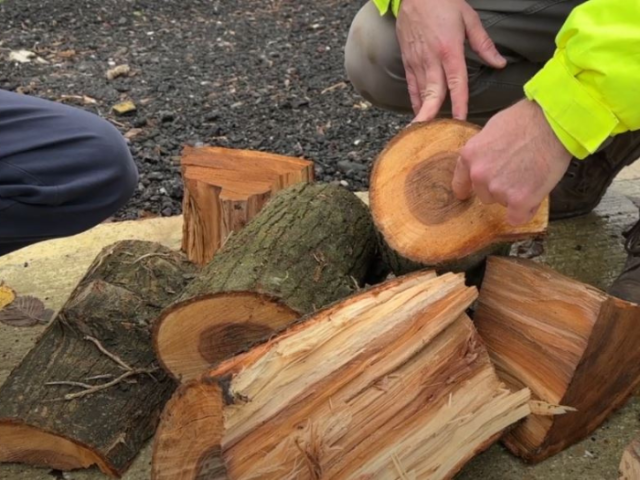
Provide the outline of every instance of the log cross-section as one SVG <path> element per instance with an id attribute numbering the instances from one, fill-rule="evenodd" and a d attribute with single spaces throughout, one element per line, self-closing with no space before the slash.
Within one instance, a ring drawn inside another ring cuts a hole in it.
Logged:
<path id="1" fill-rule="evenodd" d="M 417 123 L 401 132 L 388 144 L 375 161 L 370 180 L 370 200 L 372 215 L 383 239 L 387 263 L 397 275 L 428 266 L 443 270 L 466 271 L 480 264 L 488 254 L 500 252 L 513 241 L 545 234 L 548 218 L 548 204 L 546 200 L 529 223 L 515 227 L 506 221 L 506 209 L 499 204 L 485 205 L 475 196 L 465 201 L 458 200 L 453 193 L 451 185 L 459 151 L 479 130 L 479 126 L 455 120 L 440 119 L 427 123 Z"/>
<path id="2" fill-rule="evenodd" d="M 240 230 L 260 211 L 271 197 L 278 191 L 299 182 L 309 182 L 313 180 L 313 164 L 306 160 L 268 153 L 245 150 L 237 150 L 218 147 L 188 147 L 184 149 L 181 161 L 184 186 L 183 209 L 184 218 L 182 247 L 190 260 L 200 265 L 208 263 L 223 245 L 231 234 Z"/>
<path id="3" fill-rule="evenodd" d="M 153 480 L 183 480 L 210 479 L 243 480 L 395 479 L 406 478 L 437 480 L 451 478 L 468 460 L 500 437 L 502 431 L 529 413 L 529 390 L 512 393 L 499 381 L 485 349 L 465 311 L 476 296 L 476 290 L 465 286 L 462 274 L 447 274 L 438 278 L 431 272 L 421 272 L 387 282 L 348 298 L 295 325 L 276 338 L 227 361 L 198 380 L 183 384 L 168 404 L 155 441 L 152 472 Z"/>

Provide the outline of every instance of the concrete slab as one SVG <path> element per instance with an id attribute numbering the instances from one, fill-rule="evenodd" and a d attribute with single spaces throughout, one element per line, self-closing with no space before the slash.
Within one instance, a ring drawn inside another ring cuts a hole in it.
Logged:
<path id="1" fill-rule="evenodd" d="M 181 217 L 175 217 L 133 222 L 100 225 L 91 231 L 75 237 L 43 243 L 0 258 L 0 279 L 22 294 L 31 294 L 43 299 L 50 308 L 59 309 L 101 248 L 118 240 L 135 238 L 161 242 L 169 247 L 178 248 L 181 235 Z M 638 209 L 629 198 L 640 197 L 640 164 L 623 170 L 595 212 L 584 217 L 552 224 L 545 244 L 546 252 L 540 259 L 565 274 L 605 289 L 615 277 L 624 261 L 625 256 L 620 235 L 624 227 L 638 219 Z M 508 454 L 500 445 L 496 445 L 472 461 L 457 478 L 464 480 L 609 480 L 617 478 L 617 469 L 622 450 L 640 429 L 640 397 L 635 397 L 590 438 L 547 461 L 535 466 L 529 466 Z M 0 383 L 4 380 L 32 345 L 43 328 L 16 328 L 0 325 Z M 54 478 L 48 470 L 16 465 L 0 465 L 0 480 L 50 480 Z M 140 480 L 149 478 L 151 451 L 149 445 L 141 453 L 123 480 Z M 96 480 L 104 477 L 95 468 L 85 471 L 73 472 L 65 477 L 75 480 Z M 366 201 L 366 195 L 360 195 Z"/>

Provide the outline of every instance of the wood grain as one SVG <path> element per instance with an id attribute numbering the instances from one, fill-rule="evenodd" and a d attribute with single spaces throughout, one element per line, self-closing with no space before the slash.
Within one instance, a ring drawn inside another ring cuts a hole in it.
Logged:
<path id="1" fill-rule="evenodd" d="M 266 204 L 275 193 L 291 185 L 301 182 L 312 182 L 314 173 L 313 164 L 306 160 L 268 153 L 245 150 L 237 150 L 218 147 L 192 147 L 188 146 L 184 148 L 181 161 L 184 186 L 183 209 L 184 218 L 182 247 L 190 260 L 200 265 L 207 264 L 224 244 L 230 235 L 242 229 Z"/>
<path id="2" fill-rule="evenodd" d="M 219 384 L 215 402 L 224 401 L 223 409 L 208 411 L 211 416 L 225 419 L 222 439 L 201 429 L 201 436 L 212 439 L 198 451 L 209 464 L 225 465 L 227 480 L 344 479 L 451 478 L 468 460 L 498 439 L 502 430 L 530 413 L 528 389 L 512 393 L 498 379 L 484 347 L 465 311 L 476 296 L 475 289 L 464 286 L 464 276 L 452 274 L 437 277 L 431 272 L 422 272 L 390 281 L 342 301 L 293 326 L 274 339 L 226 361 L 197 381 L 182 387 L 163 416 L 169 424 L 167 431 L 176 431 L 187 426 L 175 422 L 193 405 L 185 399 L 189 390 L 205 391 L 198 383 Z M 171 450 L 159 434 L 154 452 L 154 480 L 196 478 L 194 465 L 201 460 L 192 460 L 183 470 L 167 477 L 156 465 L 164 463 L 166 458 L 188 447 L 186 442 L 171 443 Z M 193 415 L 204 419 L 205 411 Z M 217 452 L 219 458 L 213 459 L 210 452 Z"/>
<path id="3" fill-rule="evenodd" d="M 440 119 L 431 122 L 414 124 L 397 135 L 377 158 L 371 175 L 370 188 L 370 202 L 374 220 L 383 237 L 390 266 L 398 274 L 433 265 L 443 270 L 469 270 L 482 262 L 487 255 L 499 251 L 505 243 L 544 234 L 548 220 L 548 204 L 546 200 L 532 221 L 520 227 L 513 227 L 506 222 L 506 209 L 499 205 L 484 205 L 475 197 L 460 202 L 453 193 L 451 183 L 459 151 L 479 130 L 478 126 L 461 121 Z"/>
<path id="4" fill-rule="evenodd" d="M 640 351 L 637 347 L 640 341 L 640 307 L 609 296 L 594 288 L 563 276 L 548 268 L 526 260 L 493 257 L 489 259 L 474 321 L 501 378 L 514 389 L 529 387 L 535 399 L 576 409 L 561 416 L 532 415 L 505 436 L 505 443 L 510 450 L 530 461 L 540 461 L 561 451 L 589 435 L 615 410 L 621 406 L 640 382 Z"/>

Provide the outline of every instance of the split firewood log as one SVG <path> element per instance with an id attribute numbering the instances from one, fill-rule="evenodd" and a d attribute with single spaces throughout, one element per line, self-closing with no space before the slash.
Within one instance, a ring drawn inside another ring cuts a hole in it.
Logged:
<path id="1" fill-rule="evenodd" d="M 336 185 L 300 183 L 281 192 L 241 231 L 233 235 L 222 249 L 183 293 L 178 302 L 166 309 L 157 323 L 154 334 L 155 349 L 162 365 L 172 376 L 183 381 L 195 378 L 219 362 L 242 351 L 255 342 L 265 340 L 303 315 L 347 296 L 362 286 L 377 250 L 375 233 L 369 210 L 355 195 Z"/>
<path id="2" fill-rule="evenodd" d="M 200 265 L 208 263 L 223 245 L 231 234 L 240 230 L 260 211 L 271 197 L 278 191 L 299 182 L 309 182 L 313 180 L 313 163 L 302 159 L 262 152 L 214 147 L 185 147 L 181 160 L 184 187 L 183 208 L 184 223 L 182 247 L 190 260 Z"/>
<path id="3" fill-rule="evenodd" d="M 441 119 L 426 123 L 416 124 L 404 130 L 391 141 L 376 160 L 372 171 L 370 185 L 370 204 L 373 217 L 385 245 L 386 262 L 397 275 L 428 266 L 443 270 L 466 271 L 478 266 L 489 254 L 508 251 L 509 242 L 545 234 L 548 222 L 548 200 L 543 203 L 533 220 L 523 226 L 513 227 L 506 222 L 506 209 L 498 204 L 485 205 L 475 196 L 465 201 L 457 200 L 451 188 L 458 153 L 468 140 L 479 131 L 479 127 L 465 122 Z"/>
<path id="4" fill-rule="evenodd" d="M 103 249 L 60 312 L 32 349 L 0 388 L 0 462 L 18 462 L 64 470 L 83 468 L 96 465 L 107 475 L 119 476 L 125 471 L 143 445 L 154 434 L 163 406 L 177 386 L 157 365 L 151 342 L 151 324 L 165 306 L 172 302 L 198 270 L 184 255 L 155 243 L 138 241 L 123 241 Z"/>
<path id="5" fill-rule="evenodd" d="M 528 389 L 512 393 L 499 381 L 483 344 L 464 310 L 476 299 L 476 289 L 465 286 L 463 275 L 449 273 L 437 278 L 432 272 L 418 272 L 363 291 L 311 316 L 270 341 L 226 361 L 199 379 L 183 384 L 166 407 L 154 445 L 152 476 L 153 480 L 181 480 L 210 479 L 241 480 L 393 479 L 450 479 L 468 460 L 498 439 L 504 429 L 530 413 Z"/>
<path id="6" fill-rule="evenodd" d="M 529 461 L 537 462 L 557 453 L 591 434 L 614 410 L 622 406 L 640 382 L 640 306 L 614 298 L 595 288 L 561 275 L 549 268 L 526 259 L 489 258 L 474 321 L 502 380 L 514 389 L 529 388 L 535 399 L 554 405 L 561 405 L 568 412 L 564 415 L 550 417 L 533 414 L 506 435 L 505 444 L 513 452 Z"/>

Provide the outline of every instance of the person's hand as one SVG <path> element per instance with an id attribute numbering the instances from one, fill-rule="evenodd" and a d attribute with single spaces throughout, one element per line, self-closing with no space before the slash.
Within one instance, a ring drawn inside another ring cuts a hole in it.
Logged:
<path id="1" fill-rule="evenodd" d="M 527 100 L 523 100 L 493 116 L 482 130 L 468 141 L 461 151 L 456 167 L 452 184 L 453 192 L 459 200 L 466 200 L 474 192 L 484 204 L 499 203 L 507 208 L 507 221 L 513 225 L 523 224 L 531 220 L 539 208 L 541 203 L 561 179 L 568 168 L 572 156 L 558 139 L 548 123 L 541 109 L 536 103 Z"/>
<path id="2" fill-rule="evenodd" d="M 468 79 L 464 51 L 464 43 L 467 38 L 472 49 L 492 67 L 501 68 L 506 65 L 506 60 L 499 54 L 480 21 L 478 14 L 463 0 L 403 0 L 396 24 L 396 31 L 401 50 L 412 107 L 416 116 L 414 121 L 427 121 L 435 118 L 443 103 L 448 90 L 450 93 L 453 117 L 462 120 L 466 119 L 468 108 Z"/>

